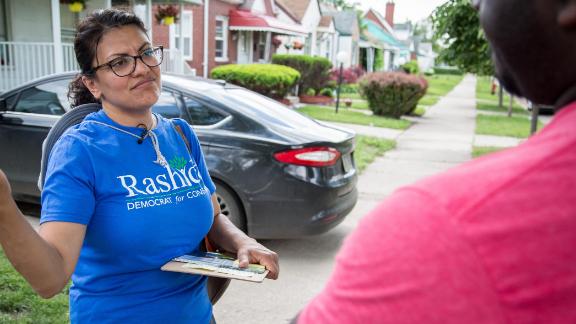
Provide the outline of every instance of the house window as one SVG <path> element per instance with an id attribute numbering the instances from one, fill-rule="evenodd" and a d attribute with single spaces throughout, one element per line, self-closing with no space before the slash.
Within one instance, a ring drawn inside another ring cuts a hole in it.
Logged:
<path id="1" fill-rule="evenodd" d="M 326 51 L 325 56 L 327 59 L 331 59 L 331 50 L 332 52 L 331 43 L 331 36 L 327 38 L 326 43 Z"/>
<path id="2" fill-rule="evenodd" d="M 193 58 L 193 44 L 192 40 L 193 30 L 193 20 L 192 11 L 183 11 L 182 14 L 182 21 L 181 21 L 183 29 L 182 35 L 183 41 L 183 49 L 182 53 L 184 58 L 190 60 Z M 174 25 L 174 40 L 175 48 L 180 49 L 180 22 L 175 24 Z"/>
<path id="3" fill-rule="evenodd" d="M 267 33 L 265 32 L 259 32 L 258 43 L 258 58 L 260 61 L 264 61 L 267 59 L 266 56 L 267 37 Z"/>
<path id="4" fill-rule="evenodd" d="M 228 59 L 227 55 L 228 41 L 228 18 L 223 16 L 216 16 L 215 45 L 215 61 L 227 61 Z"/>

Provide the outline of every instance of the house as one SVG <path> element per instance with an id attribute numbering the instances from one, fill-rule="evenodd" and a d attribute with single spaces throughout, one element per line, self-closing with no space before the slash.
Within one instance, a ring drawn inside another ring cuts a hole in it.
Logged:
<path id="1" fill-rule="evenodd" d="M 325 10 L 324 15 L 333 17 L 335 29 L 337 33 L 336 48 L 336 53 L 346 53 L 343 65 L 345 67 L 357 66 L 360 62 L 360 27 L 358 23 L 358 18 L 356 12 L 353 10 L 338 11 L 334 10 Z"/>
<path id="2" fill-rule="evenodd" d="M 363 21 L 365 25 L 364 35 L 369 39 L 375 42 L 379 43 L 383 46 L 384 64 L 384 70 L 395 70 L 401 65 L 410 60 L 411 52 L 411 46 L 410 42 L 401 41 L 398 36 L 394 27 L 394 17 L 395 5 L 393 1 L 388 1 L 386 5 L 386 15 L 382 16 L 379 12 L 371 8 L 365 13 Z"/>
<path id="3" fill-rule="evenodd" d="M 59 72 L 72 71 L 78 70 L 73 45 L 75 27 L 78 21 L 94 10 L 113 7 L 117 5 L 125 8 L 129 2 L 118 0 L 86 0 L 86 6 L 79 12 L 72 12 L 68 4 L 61 4 L 59 0 L 0 0 L 0 91 L 8 90 L 21 84 L 37 78 Z M 162 67 L 163 71 L 174 72 L 182 71 L 182 61 L 178 61 L 176 56 L 168 48 L 165 52 L 165 57 Z M 148 4 L 143 11 L 141 3 L 132 7 L 137 14 L 144 20 L 149 29 L 153 25 L 151 11 L 145 9 L 152 7 L 153 0 L 147 0 Z M 180 0 L 187 3 L 196 3 L 201 0 Z"/>
<path id="4" fill-rule="evenodd" d="M 72 13 L 67 6 L 60 4 L 58 0 L 35 1 L 31 0 L 0 0 L 0 91 L 4 91 L 36 78 L 58 72 L 77 70 L 77 66 L 72 41 L 74 28 L 77 17 L 81 17 L 84 13 Z M 87 3 L 87 10 L 106 6 L 106 0 L 94 0 Z"/>
<path id="5" fill-rule="evenodd" d="M 268 63 L 276 49 L 272 40 L 279 35 L 303 36 L 308 34 L 297 24 L 283 22 L 275 17 L 276 8 L 273 0 L 204 0 L 203 4 L 196 6 L 184 5 L 180 23 L 168 27 L 155 24 L 153 32 L 154 41 L 165 46 L 169 49 L 176 49 L 183 54 L 184 59 L 189 67 L 196 71 L 201 71 L 200 75 L 208 77 L 211 70 L 218 66 L 226 64 Z M 184 42 L 180 46 L 180 25 L 182 25 L 183 34 L 182 38 Z M 178 50 L 183 47 L 183 51 Z"/>
<path id="6" fill-rule="evenodd" d="M 279 48 L 278 53 L 284 53 L 305 54 L 315 56 L 322 56 L 327 58 L 331 61 L 335 61 L 336 51 L 335 43 L 337 40 L 334 22 L 332 16 L 323 16 L 319 0 L 275 0 L 279 9 L 279 19 L 288 22 L 300 24 L 308 33 L 305 37 L 293 38 L 295 37 L 284 37 L 280 39 L 285 46 Z"/>
<path id="7" fill-rule="evenodd" d="M 334 17 L 330 16 L 322 16 L 317 29 L 316 55 L 324 57 L 331 61 L 335 65 L 336 65 L 338 33 L 337 33 L 335 25 Z"/>
<path id="8" fill-rule="evenodd" d="M 436 54 L 434 53 L 432 44 L 429 40 L 432 36 L 430 22 L 427 20 L 423 20 L 417 24 L 424 30 L 420 35 L 415 35 L 415 31 L 416 27 L 409 21 L 408 22 L 394 25 L 395 32 L 398 39 L 406 44 L 410 48 L 411 54 L 410 59 L 417 61 L 421 71 L 429 71 L 433 69 L 435 62 Z"/>
<path id="9" fill-rule="evenodd" d="M 277 35 L 288 35 L 305 36 L 309 33 L 299 25 L 282 22 L 276 18 L 277 10 L 273 0 L 149 0 L 141 1 L 115 0 L 86 0 L 86 7 L 81 12 L 71 12 L 68 6 L 57 0 L 0 0 L 0 91 L 4 91 L 36 78 L 59 72 L 78 70 L 72 45 L 76 23 L 93 10 L 118 6 L 131 9 L 142 18 L 150 32 L 154 43 L 165 46 L 164 59 L 161 67 L 163 71 L 208 76 L 211 69 L 219 65 L 233 63 L 269 62 L 272 54 L 275 50 L 271 40 Z M 171 4 L 178 7 L 180 19 L 178 23 L 167 26 L 156 22 L 154 17 L 159 5 Z"/>

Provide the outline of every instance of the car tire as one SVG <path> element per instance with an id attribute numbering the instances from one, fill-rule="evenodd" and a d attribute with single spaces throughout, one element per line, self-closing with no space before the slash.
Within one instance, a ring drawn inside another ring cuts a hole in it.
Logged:
<path id="1" fill-rule="evenodd" d="M 217 182 L 215 183 L 216 187 L 216 196 L 220 205 L 221 213 L 228 217 L 233 224 L 237 227 L 244 232 L 246 232 L 246 220 L 244 212 L 240 203 L 235 193 L 225 185 Z"/>

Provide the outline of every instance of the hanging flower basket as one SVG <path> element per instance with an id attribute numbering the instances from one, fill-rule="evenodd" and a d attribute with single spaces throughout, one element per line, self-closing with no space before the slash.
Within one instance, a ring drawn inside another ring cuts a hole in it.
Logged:
<path id="1" fill-rule="evenodd" d="M 304 44 L 298 41 L 294 41 L 292 47 L 293 49 L 298 50 L 302 49 L 304 46 Z"/>
<path id="2" fill-rule="evenodd" d="M 160 6 L 162 5 L 158 6 L 157 12 L 155 15 L 156 20 L 158 24 L 163 24 L 168 26 L 178 22 L 179 18 L 179 10 L 176 6 L 172 5 Z"/>
<path id="3" fill-rule="evenodd" d="M 71 12 L 78 13 L 84 10 L 85 8 L 85 0 L 60 0 L 60 3 L 63 4 L 67 4 L 68 6 L 68 8 Z"/>

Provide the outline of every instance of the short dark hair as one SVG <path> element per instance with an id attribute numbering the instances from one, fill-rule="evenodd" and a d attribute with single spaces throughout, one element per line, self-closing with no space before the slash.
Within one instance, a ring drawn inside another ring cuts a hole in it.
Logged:
<path id="1" fill-rule="evenodd" d="M 81 71 L 69 85 L 68 98 L 70 99 L 72 107 L 88 103 L 98 103 L 101 101 L 96 99 L 86 87 L 82 81 L 82 76 L 87 76 L 92 77 L 94 73 L 92 66 L 92 62 L 96 56 L 98 44 L 105 33 L 112 29 L 133 24 L 145 33 L 148 33 L 141 19 L 133 13 L 127 11 L 115 9 L 105 9 L 94 11 L 80 22 L 77 27 L 77 31 L 74 42 L 74 49 L 77 61 Z"/>

